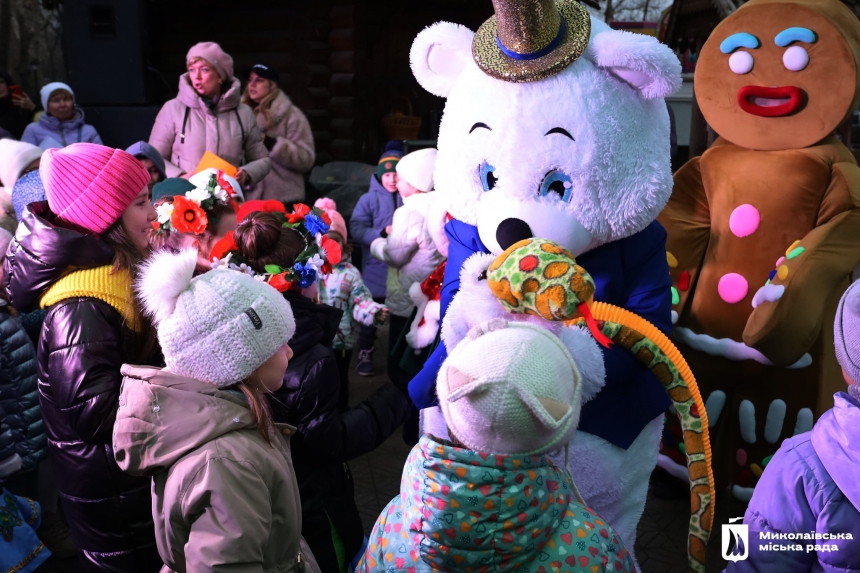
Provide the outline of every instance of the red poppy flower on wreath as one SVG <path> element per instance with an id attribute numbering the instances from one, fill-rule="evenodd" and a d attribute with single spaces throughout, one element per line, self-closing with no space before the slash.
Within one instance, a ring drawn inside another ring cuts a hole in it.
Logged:
<path id="1" fill-rule="evenodd" d="M 293 213 L 287 214 L 287 223 L 296 223 L 300 222 L 304 220 L 305 216 L 311 213 L 311 208 L 304 204 L 298 203 L 294 205 L 294 209 Z"/>
<path id="2" fill-rule="evenodd" d="M 264 212 L 277 212 L 286 214 L 286 209 L 281 202 L 274 200 L 252 200 L 243 203 L 237 213 L 237 221 L 240 222 L 244 220 L 250 213 L 259 211 Z"/>
<path id="3" fill-rule="evenodd" d="M 330 217 L 328 213 L 324 210 L 321 216 L 321 219 L 330 227 L 332 222 Z"/>
<path id="4" fill-rule="evenodd" d="M 287 273 L 280 273 L 282 274 L 272 275 L 267 282 L 271 286 L 280 292 L 285 292 L 291 289 L 294 285 L 293 281 L 286 280 L 285 275 Z"/>
<path id="5" fill-rule="evenodd" d="M 196 234 L 198 235 L 203 234 L 208 223 L 208 218 L 204 210 L 194 202 L 181 195 L 176 195 L 173 201 L 174 210 L 171 216 L 171 225 L 173 229 L 179 232 Z"/>
<path id="6" fill-rule="evenodd" d="M 324 253 L 325 262 L 332 265 L 339 263 L 342 258 L 342 251 L 338 242 L 331 239 L 327 235 L 322 235 L 321 238 L 320 245 Z M 331 273 L 330 268 L 329 270 L 326 274 Z"/>
<path id="7" fill-rule="evenodd" d="M 210 252 L 210 261 L 212 261 L 216 258 L 222 260 L 232 251 L 238 250 L 235 241 L 233 232 L 230 232 L 214 244 Z"/>

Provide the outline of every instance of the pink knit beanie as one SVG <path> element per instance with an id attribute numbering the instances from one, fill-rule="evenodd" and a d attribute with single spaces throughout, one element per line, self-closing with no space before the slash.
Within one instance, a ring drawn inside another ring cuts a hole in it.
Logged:
<path id="1" fill-rule="evenodd" d="M 345 221 L 341 214 L 338 213 L 336 204 L 334 200 L 328 197 L 324 197 L 319 199 L 315 202 L 314 206 L 321 209 L 326 212 L 331 220 L 330 230 L 339 233 L 343 238 L 345 242 L 348 239 L 347 228 Z"/>
<path id="2" fill-rule="evenodd" d="M 222 80 L 228 81 L 232 79 L 234 71 L 232 57 L 225 53 L 220 46 L 220 45 L 214 42 L 202 42 L 193 46 L 188 52 L 186 58 L 186 62 L 190 61 L 194 58 L 202 58 L 212 64 Z"/>
<path id="3" fill-rule="evenodd" d="M 74 228 L 100 235 L 119 219 L 133 200 L 147 185 L 150 179 L 149 173 L 137 159 L 124 151 L 90 143 L 75 143 L 64 148 L 47 150 L 42 157 L 40 173 L 50 209 L 61 223 L 65 223 Z"/>

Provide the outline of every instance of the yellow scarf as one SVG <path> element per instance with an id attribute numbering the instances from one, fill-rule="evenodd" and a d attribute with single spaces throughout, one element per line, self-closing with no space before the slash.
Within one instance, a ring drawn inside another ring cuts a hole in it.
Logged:
<path id="1" fill-rule="evenodd" d="M 108 304 L 122 315 L 127 326 L 133 330 L 139 332 L 142 325 L 134 305 L 131 279 L 128 270 L 121 270 L 111 274 L 112 264 L 88 269 L 75 271 L 61 278 L 45 291 L 39 302 L 41 308 L 46 308 L 66 299 L 82 297 L 95 298 Z"/>

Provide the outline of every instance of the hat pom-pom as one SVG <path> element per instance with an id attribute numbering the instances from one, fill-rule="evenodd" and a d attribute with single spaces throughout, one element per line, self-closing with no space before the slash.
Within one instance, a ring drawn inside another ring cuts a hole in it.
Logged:
<path id="1" fill-rule="evenodd" d="M 153 318 L 156 325 L 168 317 L 174 312 L 177 301 L 182 292 L 189 288 L 196 267 L 198 253 L 196 249 L 186 249 L 175 254 L 167 250 L 158 251 L 147 261 L 143 264 L 136 287 L 144 312 Z"/>
<path id="2" fill-rule="evenodd" d="M 323 197 L 316 200 L 314 206 L 325 211 L 337 211 L 337 207 L 336 202 L 332 199 L 328 197 Z"/>
<path id="3" fill-rule="evenodd" d="M 389 140 L 386 144 L 384 150 L 386 151 L 384 152 L 397 151 L 402 153 L 404 149 L 402 141 L 398 140 Z"/>

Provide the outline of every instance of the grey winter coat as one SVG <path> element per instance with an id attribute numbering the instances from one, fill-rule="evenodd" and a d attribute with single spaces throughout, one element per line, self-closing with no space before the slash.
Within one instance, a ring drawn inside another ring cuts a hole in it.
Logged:
<path id="1" fill-rule="evenodd" d="M 250 177 L 252 184 L 263 180 L 269 172 L 271 161 L 265 148 L 252 110 L 241 102 L 241 86 L 239 80 L 234 78 L 230 87 L 219 99 L 213 111 L 189 84 L 187 72 L 180 77 L 178 97 L 165 103 L 157 117 L 149 139 L 149 144 L 156 148 L 165 160 L 166 173 L 168 177 L 177 177 L 185 173 L 194 173 L 198 164 L 206 151 L 210 151 L 229 163 L 246 171 Z"/>
<path id="2" fill-rule="evenodd" d="M 362 245 L 362 273 L 364 281 L 374 298 L 382 298 L 386 296 L 386 284 L 388 272 L 388 268 L 385 263 L 373 257 L 370 250 L 371 243 L 376 239 L 381 237 L 386 227 L 392 224 L 394 211 L 404 204 L 398 192 L 390 192 L 385 189 L 374 173 L 370 178 L 370 187 L 367 193 L 360 197 L 352 214 L 349 225 L 349 232 L 353 240 Z"/>
<path id="3" fill-rule="evenodd" d="M 47 454 L 47 440 L 44 429 L 38 395 L 36 354 L 33 344 L 22 325 L 15 318 L 4 312 L 0 312 L 0 405 L 7 415 L 7 423 L 11 431 L 15 452 L 22 458 L 24 470 L 34 468 Z"/>
<path id="4" fill-rule="evenodd" d="M 269 156 L 271 160 L 271 170 L 263 180 L 256 183 L 251 191 L 246 195 L 247 199 L 277 200 L 288 204 L 304 201 L 305 193 L 303 174 L 312 168 L 315 160 L 315 151 L 313 138 L 310 126 L 304 114 L 295 106 L 284 92 L 280 90 L 270 107 L 270 128 L 266 129 L 266 116 L 262 113 L 256 113 L 256 123 L 265 141 L 270 142 Z"/>

